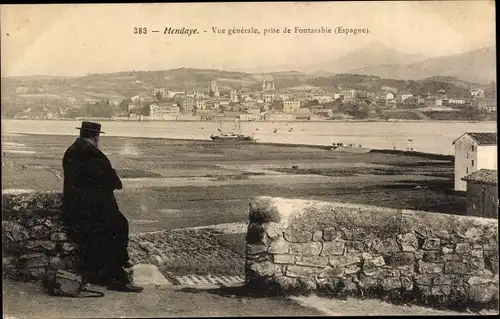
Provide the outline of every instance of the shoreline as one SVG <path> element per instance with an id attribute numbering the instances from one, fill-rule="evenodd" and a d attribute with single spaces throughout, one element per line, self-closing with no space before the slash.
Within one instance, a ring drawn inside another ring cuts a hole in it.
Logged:
<path id="1" fill-rule="evenodd" d="M 377 153 L 399 155 L 416 156 L 430 159 L 450 161 L 454 159 L 454 155 L 414 151 L 387 149 L 378 149 L 368 148 L 370 153 Z M 271 146 L 296 148 L 303 147 L 316 149 L 329 150 L 333 149 L 333 145 L 306 144 L 292 143 L 255 142 L 257 143 L 238 143 L 238 145 L 248 145 Z M 125 138 L 155 140 L 166 140 L 174 142 L 184 142 L 188 141 L 198 143 L 207 143 L 219 145 L 227 144 L 226 142 L 215 142 L 209 139 L 193 139 L 187 138 L 183 139 L 175 138 L 153 137 L 140 137 L 118 136 L 106 136 L 112 138 L 118 138 L 122 139 Z M 3 134 L 42 136 L 72 136 L 76 138 L 75 134 L 59 134 L 55 133 L 53 134 L 41 133 L 42 134 L 34 133 L 13 133 L 3 132 Z M 236 145 L 233 143 L 227 143 L 230 145 Z M 351 149 L 357 149 L 355 146 Z"/>
<path id="2" fill-rule="evenodd" d="M 323 120 L 253 120 L 227 119 L 211 120 L 207 121 L 199 120 L 129 120 L 121 119 L 99 118 L 71 119 L 32 119 L 10 118 L 1 118 L 2 121 L 8 120 L 9 121 L 63 121 L 67 122 L 76 121 L 91 121 L 114 122 L 141 122 L 145 123 L 166 122 L 183 122 L 191 123 L 195 122 L 200 123 L 217 123 L 221 121 L 226 122 L 233 122 L 235 121 L 247 123 L 273 123 L 277 122 L 288 123 L 322 123 L 326 122 L 341 123 L 412 123 L 438 123 L 442 122 L 449 123 L 498 123 L 494 120 L 477 121 L 463 120 L 411 120 L 403 119 L 405 120 L 393 119 L 386 120 L 368 119 L 356 119 L 350 120 L 346 119 L 330 120 L 327 119 Z"/>

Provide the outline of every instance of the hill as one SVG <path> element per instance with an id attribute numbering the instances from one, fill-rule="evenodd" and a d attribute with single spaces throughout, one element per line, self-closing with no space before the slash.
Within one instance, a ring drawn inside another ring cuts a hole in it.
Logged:
<path id="1" fill-rule="evenodd" d="M 411 64 L 393 63 L 389 64 L 352 69 L 350 73 L 373 75 L 379 76 L 385 78 L 414 80 L 419 80 L 435 76 L 448 76 L 455 77 L 463 81 L 479 83 L 485 84 L 496 80 L 496 47 L 493 46 L 454 55 L 444 56 L 427 59 L 423 61 Z"/>
<path id="2" fill-rule="evenodd" d="M 350 71 L 362 68 L 371 67 L 376 65 L 393 64 L 409 64 L 424 60 L 428 57 L 421 54 L 408 54 L 402 53 L 393 49 L 381 42 L 373 42 L 362 48 L 332 59 L 319 63 L 317 63 L 302 67 L 301 70 L 308 72 L 317 72 L 354 73 Z M 375 76 L 379 74 L 371 74 Z"/>

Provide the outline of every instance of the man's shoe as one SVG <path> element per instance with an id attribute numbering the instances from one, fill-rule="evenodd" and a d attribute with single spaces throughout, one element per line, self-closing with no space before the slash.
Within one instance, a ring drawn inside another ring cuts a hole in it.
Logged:
<path id="1" fill-rule="evenodd" d="M 109 286 L 108 289 L 117 291 L 128 292 L 134 292 L 138 293 L 143 291 L 144 289 L 143 287 L 135 286 L 134 284 L 130 283 L 122 284 L 124 283 L 120 284 L 117 284 Z"/>

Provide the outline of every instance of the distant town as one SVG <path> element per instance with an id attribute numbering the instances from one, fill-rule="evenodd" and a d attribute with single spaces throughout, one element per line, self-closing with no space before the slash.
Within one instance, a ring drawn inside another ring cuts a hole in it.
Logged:
<path id="1" fill-rule="evenodd" d="M 417 81 L 391 80 L 374 76 L 351 74 L 339 74 L 323 76 L 307 76 L 295 72 L 257 75 L 245 73 L 190 69 L 179 70 L 98 74 L 77 78 L 26 77 L 2 79 L 2 117 L 20 119 L 72 119 L 95 118 L 125 121 L 217 121 L 226 120 L 257 121 L 365 120 L 496 120 L 496 84 L 480 85 L 464 82 L 452 77 L 435 77 Z"/>

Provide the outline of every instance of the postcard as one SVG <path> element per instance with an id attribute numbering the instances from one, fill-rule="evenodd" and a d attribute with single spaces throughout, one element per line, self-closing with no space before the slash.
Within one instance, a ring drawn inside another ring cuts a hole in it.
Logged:
<path id="1" fill-rule="evenodd" d="M 1 5 L 1 104 L 4 318 L 64 318 L 75 317 L 254 316 L 482 314 L 498 313 L 498 194 L 495 5 L 493 1 L 327 1 L 323 2 L 254 2 Z"/>

